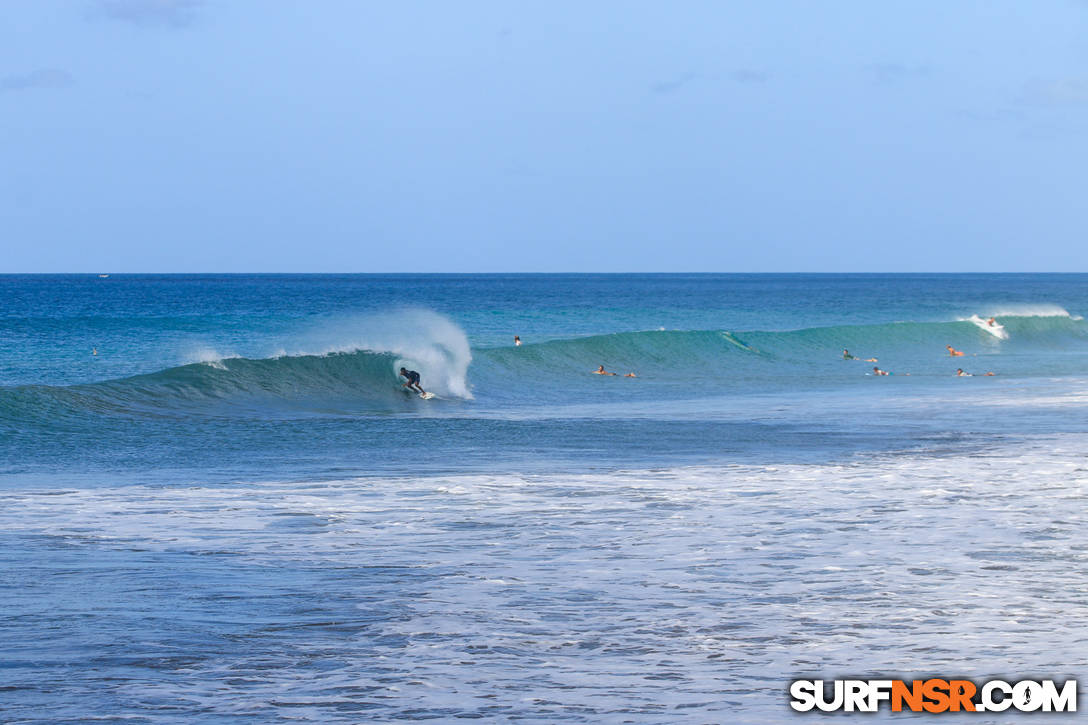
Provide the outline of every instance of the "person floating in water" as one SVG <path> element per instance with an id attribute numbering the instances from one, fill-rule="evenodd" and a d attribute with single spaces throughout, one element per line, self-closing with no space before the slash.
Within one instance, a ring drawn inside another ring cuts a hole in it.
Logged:
<path id="1" fill-rule="evenodd" d="M 961 351 L 956 350 L 950 345 L 945 345 L 951 357 L 962 357 L 965 353 Z"/>
<path id="2" fill-rule="evenodd" d="M 878 376 L 886 376 L 890 375 L 890 373 L 881 369 L 874 365 L 872 374 Z"/>
<path id="3" fill-rule="evenodd" d="M 961 377 L 965 376 L 969 377 L 974 375 L 965 371 L 961 368 L 956 370 L 956 375 Z M 989 371 L 984 374 L 984 376 L 995 376 L 995 372 Z"/>
<path id="4" fill-rule="evenodd" d="M 843 351 L 843 360 L 861 360 L 863 359 L 850 354 L 848 350 L 844 348 Z M 870 362 L 878 362 L 877 358 L 868 358 L 863 361 Z"/>
<path id="5" fill-rule="evenodd" d="M 595 374 L 610 376 L 615 376 L 618 374 L 613 372 L 609 372 L 604 369 L 603 365 L 600 365 L 595 371 L 591 371 Z"/>
<path id="6" fill-rule="evenodd" d="M 522 345 L 522 341 L 521 341 L 519 336 L 515 334 L 514 338 L 514 342 L 515 346 L 520 346 Z"/>
<path id="7" fill-rule="evenodd" d="M 407 380 L 402 387 L 406 387 L 410 389 L 418 390 L 421 395 L 425 395 L 426 391 L 420 386 L 420 376 L 418 372 L 414 371 L 410 371 L 403 367 L 400 370 L 400 375 L 406 378 Z"/>

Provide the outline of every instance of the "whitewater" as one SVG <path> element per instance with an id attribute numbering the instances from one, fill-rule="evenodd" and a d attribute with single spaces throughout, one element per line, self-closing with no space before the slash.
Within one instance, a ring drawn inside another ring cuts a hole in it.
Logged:
<path id="1" fill-rule="evenodd" d="M 1088 275 L 423 275 L 93 276 L 0 276 L 0 639 L 0 720 L 7 722 L 384 722 L 405 719 L 553 722 L 774 722 L 792 720 L 785 693 L 792 678 L 961 676 L 1081 678 L 1088 602 L 1085 520 L 1088 383 Z M 416 370 L 437 398 L 427 402 L 401 392 L 400 366 Z"/>

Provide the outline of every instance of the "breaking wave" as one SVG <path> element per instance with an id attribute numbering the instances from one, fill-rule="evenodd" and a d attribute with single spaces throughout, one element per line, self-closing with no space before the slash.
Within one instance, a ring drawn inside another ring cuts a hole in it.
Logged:
<path id="1" fill-rule="evenodd" d="M 669 396 L 677 388 L 704 390 L 709 382 L 721 390 L 731 386 L 790 385 L 797 377 L 809 383 L 858 375 L 860 369 L 842 365 L 842 349 L 924 373 L 927 361 L 942 359 L 945 344 L 976 354 L 1068 349 L 1088 345 L 1088 323 L 1067 313 L 996 316 L 1009 337 L 997 338 L 969 320 L 832 326 L 783 331 L 665 330 L 627 332 L 472 350 L 462 329 L 443 316 L 424 310 L 410 310 L 370 319 L 331 323 L 297 343 L 297 349 L 266 358 L 220 357 L 212 351 L 198 351 L 198 362 L 126 378 L 69 386 L 22 386 L 0 389 L 0 422 L 14 426 L 33 420 L 55 424 L 69 415 L 102 414 L 171 415 L 266 415 L 270 412 L 297 415 L 378 414 L 411 411 L 439 412 L 451 400 L 472 400 L 469 372 L 480 391 L 496 401 L 556 402 L 602 395 L 589 372 L 599 364 L 621 374 L 631 371 L 669 384 L 624 389 L 642 397 Z M 419 371 L 425 388 L 443 399 L 427 405 L 403 392 L 397 370 L 402 366 Z"/>
<path id="2" fill-rule="evenodd" d="M 319 352 L 281 352 L 269 358 L 221 357 L 212 350 L 200 349 L 193 354 L 197 361 L 143 375 L 86 384 L 63 386 L 28 385 L 0 390 L 0 417 L 7 420 L 57 420 L 81 412 L 170 416 L 195 412 L 216 415 L 279 412 L 319 414 L 396 411 L 420 402 L 404 393 L 397 370 L 403 366 L 420 372 L 428 390 L 448 399 L 471 399 L 467 376 L 472 353 L 463 330 L 447 319 L 427 310 L 409 310 L 360 320 L 331 322 L 300 343 Z"/>

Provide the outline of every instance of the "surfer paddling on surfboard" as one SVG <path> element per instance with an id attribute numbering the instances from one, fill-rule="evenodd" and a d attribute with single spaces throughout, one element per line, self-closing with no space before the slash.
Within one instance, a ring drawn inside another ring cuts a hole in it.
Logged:
<path id="1" fill-rule="evenodd" d="M 948 351 L 950 356 L 955 357 L 960 357 L 964 356 L 964 352 L 956 350 L 950 345 L 945 345 Z"/>
<path id="2" fill-rule="evenodd" d="M 970 377 L 974 375 L 965 371 L 961 368 L 956 370 L 956 375 L 960 377 Z M 993 376 L 996 374 L 991 371 L 989 371 L 984 374 L 984 376 Z"/>
<path id="3" fill-rule="evenodd" d="M 420 376 L 418 372 L 414 371 L 410 371 L 403 367 L 399 369 L 400 375 L 408 379 L 402 386 L 414 390 L 418 390 L 421 396 L 426 396 L 427 394 L 420 384 Z"/>
<path id="4" fill-rule="evenodd" d="M 867 362 L 878 362 L 877 358 L 869 358 L 865 359 L 857 357 L 849 353 L 848 349 L 843 348 L 843 360 L 863 360 Z"/>
<path id="5" fill-rule="evenodd" d="M 609 376 L 613 376 L 617 375 L 617 373 L 606 371 L 602 365 L 600 365 L 597 370 L 591 371 L 595 374 Z"/>

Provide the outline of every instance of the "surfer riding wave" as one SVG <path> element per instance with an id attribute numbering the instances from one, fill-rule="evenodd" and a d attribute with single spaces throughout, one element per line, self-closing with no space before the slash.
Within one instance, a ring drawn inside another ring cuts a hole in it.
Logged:
<path id="1" fill-rule="evenodd" d="M 403 383 L 403 387 L 416 390 L 423 396 L 427 394 L 420 384 L 420 376 L 419 372 L 407 370 L 405 367 L 401 367 L 399 372 L 400 376 L 405 377 L 407 382 Z"/>

